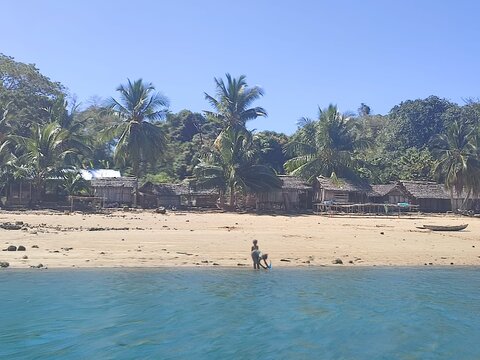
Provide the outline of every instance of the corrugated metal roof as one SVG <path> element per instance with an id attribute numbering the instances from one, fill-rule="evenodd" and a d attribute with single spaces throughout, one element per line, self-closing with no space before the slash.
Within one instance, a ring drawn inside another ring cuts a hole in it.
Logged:
<path id="1" fill-rule="evenodd" d="M 78 171 L 80 172 L 80 174 L 84 180 L 100 179 L 105 178 L 118 178 L 122 177 L 120 171 L 109 169 L 82 169 Z"/>

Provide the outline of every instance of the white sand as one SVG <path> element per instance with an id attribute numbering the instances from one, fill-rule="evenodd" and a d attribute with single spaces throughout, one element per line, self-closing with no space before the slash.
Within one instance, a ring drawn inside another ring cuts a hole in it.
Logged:
<path id="1" fill-rule="evenodd" d="M 0 223 L 21 221 L 25 222 L 26 230 L 0 230 L 0 248 L 6 248 L 11 245 L 27 247 L 25 252 L 0 252 L 0 261 L 8 261 L 11 268 L 27 268 L 40 263 L 50 268 L 129 267 L 226 266 L 232 267 L 251 266 L 250 250 L 252 239 L 258 239 L 260 250 L 269 254 L 274 267 L 331 266 L 334 259 L 340 258 L 344 264 L 334 266 L 414 266 L 427 264 L 440 265 L 480 265 L 480 219 L 445 215 L 430 216 L 416 215 L 398 217 L 326 216 L 313 215 L 295 216 L 282 216 L 218 213 L 178 213 L 156 214 L 150 211 L 126 212 L 119 211 L 108 214 L 68 214 L 40 212 L 0 212 Z M 468 229 L 458 232 L 433 232 L 415 228 L 424 224 L 457 224 L 468 223 Z M 110 230 L 86 231 L 92 227 L 112 228 Z M 129 230 L 117 230 L 126 226 Z"/>

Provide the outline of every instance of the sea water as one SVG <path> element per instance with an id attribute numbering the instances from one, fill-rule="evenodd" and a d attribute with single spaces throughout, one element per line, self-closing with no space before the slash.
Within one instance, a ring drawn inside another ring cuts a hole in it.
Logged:
<path id="1" fill-rule="evenodd" d="M 24 271 L 9 269 L 0 271 L 0 359 L 407 359 L 480 359 L 480 268 L 367 268 L 347 269 L 317 268 L 313 269 L 275 269 L 271 271 L 239 269 L 71 270 Z"/>

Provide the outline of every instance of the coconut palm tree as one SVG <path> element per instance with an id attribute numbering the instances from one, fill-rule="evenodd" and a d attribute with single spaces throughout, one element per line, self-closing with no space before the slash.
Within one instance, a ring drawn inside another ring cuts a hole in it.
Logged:
<path id="1" fill-rule="evenodd" d="M 42 200 L 45 189 L 45 182 L 49 177 L 58 176 L 65 167 L 64 160 L 67 156 L 77 153 L 75 149 L 66 147 L 66 142 L 68 138 L 68 132 L 60 127 L 58 123 L 49 123 L 45 125 L 31 124 L 30 137 L 25 137 L 16 135 L 12 135 L 6 140 L 15 144 L 18 157 L 15 164 L 15 172 L 20 177 L 31 179 L 38 196 L 38 200 Z"/>
<path id="2" fill-rule="evenodd" d="M 309 180 L 320 175 L 329 176 L 333 173 L 339 176 L 349 178 L 356 177 L 352 167 L 353 163 L 352 156 L 357 144 L 353 130 L 355 124 L 346 116 L 340 113 L 336 106 L 330 104 L 328 108 L 322 110 L 319 107 L 319 116 L 318 120 L 313 120 L 306 118 L 302 118 L 299 122 L 299 129 L 290 142 L 286 145 L 285 151 L 292 158 L 286 162 L 284 166 L 287 172 L 293 175 L 297 175 Z"/>
<path id="3" fill-rule="evenodd" d="M 227 83 L 222 79 L 214 78 L 216 89 L 215 97 L 205 93 L 205 98 L 215 110 L 215 112 L 205 111 L 206 115 L 222 123 L 224 128 L 233 127 L 245 128 L 247 122 L 254 119 L 267 116 L 266 110 L 261 107 L 251 107 L 253 102 L 263 96 L 263 91 L 259 86 L 248 87 L 245 75 L 241 75 L 238 79 L 234 78 L 228 73 L 226 75 Z"/>
<path id="4" fill-rule="evenodd" d="M 117 90 L 120 94 L 120 100 L 116 100 L 112 98 L 109 102 L 108 107 L 111 111 L 122 119 L 123 123 L 110 131 L 114 136 L 118 138 L 114 153 L 114 157 L 115 161 L 124 164 L 128 161 L 132 166 L 134 175 L 139 177 L 141 170 L 141 165 L 149 163 L 154 164 L 162 154 L 166 147 L 166 140 L 163 131 L 153 121 L 163 119 L 167 113 L 168 101 L 164 96 L 154 92 L 155 88 L 151 83 L 145 83 L 140 79 L 132 82 L 129 79 L 127 85 L 120 85 Z"/>
<path id="5" fill-rule="evenodd" d="M 221 194 L 220 198 L 223 206 L 223 195 L 229 193 L 229 204 L 232 211 L 235 206 L 235 196 L 237 192 L 247 193 L 246 191 L 258 192 L 281 186 L 281 181 L 270 167 L 256 163 L 256 150 L 253 145 L 251 134 L 247 130 L 229 127 L 224 130 L 222 135 L 217 142 L 216 149 L 207 156 L 195 167 L 194 172 L 199 186 L 207 188 L 216 188 L 220 189 Z"/>
<path id="6" fill-rule="evenodd" d="M 434 170 L 438 177 L 444 181 L 445 186 L 450 192 L 452 206 L 452 210 L 457 211 L 454 208 L 454 192 L 459 195 L 466 191 L 465 199 L 462 206 L 466 204 L 470 195 L 480 193 L 480 176 L 479 143 L 479 137 L 475 127 L 465 122 L 457 121 L 453 121 L 447 129 L 446 133 L 437 135 L 433 140 L 433 152 L 437 159 L 437 163 Z"/>
<path id="7" fill-rule="evenodd" d="M 49 114 L 49 121 L 57 124 L 68 133 L 65 143 L 66 148 L 72 148 L 78 150 L 73 156 L 69 156 L 65 159 L 67 164 L 78 165 L 79 155 L 82 155 L 88 158 L 92 153 L 91 146 L 93 142 L 92 138 L 87 136 L 85 129 L 88 122 L 93 118 L 80 118 L 78 115 L 78 111 L 79 105 L 74 103 L 68 111 L 68 102 L 62 97 L 60 97 L 46 110 Z"/>

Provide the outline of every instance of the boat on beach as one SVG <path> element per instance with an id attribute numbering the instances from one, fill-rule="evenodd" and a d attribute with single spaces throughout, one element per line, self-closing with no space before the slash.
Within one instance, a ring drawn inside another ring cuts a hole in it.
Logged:
<path id="1" fill-rule="evenodd" d="M 469 225 L 467 224 L 463 224 L 461 225 L 423 225 L 423 228 L 426 229 L 434 231 L 459 231 L 464 229 Z"/>

